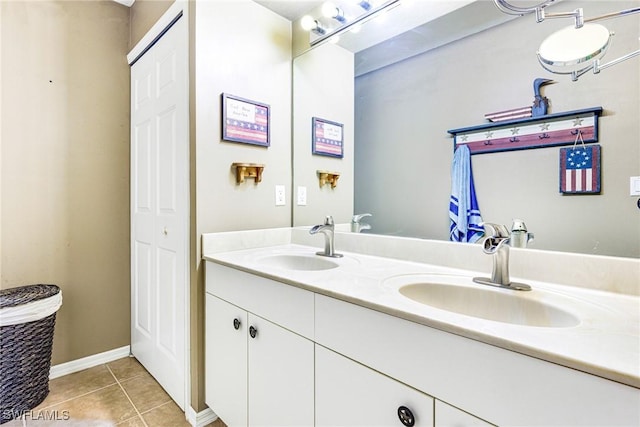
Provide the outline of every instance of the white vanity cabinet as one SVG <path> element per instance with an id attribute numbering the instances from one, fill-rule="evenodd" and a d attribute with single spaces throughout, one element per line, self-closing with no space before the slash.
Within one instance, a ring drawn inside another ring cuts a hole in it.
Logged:
<path id="1" fill-rule="evenodd" d="M 323 347 L 316 344 L 315 358 L 316 384 L 316 427 L 332 427 L 336 426 L 365 427 L 377 426 L 394 427 L 412 426 L 421 427 L 433 427 L 433 417 L 434 399 L 429 396 Z"/>
<path id="2" fill-rule="evenodd" d="M 381 426 L 388 427 L 409 425 L 434 427 L 545 426 L 623 426 L 640 425 L 640 393 L 636 388 L 502 348 L 499 343 L 493 345 L 444 331 L 356 304 L 207 261 L 206 272 L 205 401 L 229 427 L 244 426 Z"/>
<path id="3" fill-rule="evenodd" d="M 511 426 L 516 425 L 539 426 L 559 425 L 566 426 L 621 426 L 640 425 L 640 401 L 637 389 L 609 380 L 477 341 L 439 330 L 333 298 L 316 294 L 315 307 L 316 326 L 315 333 L 316 343 L 333 350 L 368 367 L 472 414 L 472 418 L 436 403 L 435 426 L 449 425 L 446 416 L 453 420 L 455 425 L 478 425 L 474 424 L 455 424 L 455 417 L 475 422 L 474 417 L 498 425 Z M 439 418 L 439 406 L 445 418 Z"/>
<path id="4" fill-rule="evenodd" d="M 493 425 L 471 415 L 439 400 L 435 400 L 435 420 L 434 427 L 492 427 Z"/>
<path id="5" fill-rule="evenodd" d="M 493 427 L 493 425 L 380 373 L 319 345 L 315 345 L 315 368 L 316 376 L 315 393 L 316 427 L 331 427 L 335 426 L 366 427 L 374 426 L 399 427 L 414 425 L 418 427 L 424 426 L 435 427 Z"/>
<path id="6" fill-rule="evenodd" d="M 314 343 L 262 318 L 249 314 L 250 329 L 248 351 L 248 405 L 249 409 L 247 426 L 313 426 L 314 402 Z M 252 330 L 257 331 L 254 339 Z"/>
<path id="7" fill-rule="evenodd" d="M 312 426 L 314 417 L 314 346 L 313 341 L 291 330 L 313 332 L 313 293 L 221 266 L 208 264 L 206 281 L 205 360 L 205 401 L 220 418 L 230 427 L 243 426 Z M 279 325 L 258 315 L 265 314 L 280 320 L 284 311 L 289 316 Z"/>
<path id="8" fill-rule="evenodd" d="M 247 426 L 247 381 L 248 331 L 247 312 L 212 295 L 207 293 L 205 303 L 206 316 L 205 323 L 205 352 L 206 358 L 205 369 L 205 399 L 207 404 L 214 409 L 217 415 L 224 419 L 228 426 Z"/>

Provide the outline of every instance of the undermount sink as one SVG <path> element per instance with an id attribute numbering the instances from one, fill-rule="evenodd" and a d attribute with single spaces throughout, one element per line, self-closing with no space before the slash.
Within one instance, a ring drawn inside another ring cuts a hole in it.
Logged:
<path id="1" fill-rule="evenodd" d="M 258 260 L 260 264 L 267 267 L 278 268 L 288 270 L 311 271 L 319 271 L 337 268 L 339 264 L 329 259 L 315 255 L 282 254 L 276 254 L 263 257 Z"/>
<path id="2" fill-rule="evenodd" d="M 536 290 L 525 292 L 488 287 L 483 289 L 481 285 L 465 284 L 470 278 L 447 277 L 438 278 L 434 276 L 434 281 L 403 284 L 398 289 L 401 295 L 414 301 L 439 309 L 477 318 L 518 325 L 541 327 L 573 327 L 580 324 L 580 320 L 573 314 L 543 300 L 549 295 L 541 295 L 545 291 Z"/>

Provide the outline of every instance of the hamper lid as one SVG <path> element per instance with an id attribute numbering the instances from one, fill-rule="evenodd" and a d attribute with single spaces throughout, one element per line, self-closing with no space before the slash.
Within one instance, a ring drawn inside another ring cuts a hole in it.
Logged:
<path id="1" fill-rule="evenodd" d="M 53 296 L 60 293 L 60 289 L 57 285 L 49 284 L 35 284 L 0 290 L 0 308 L 10 307 L 14 307 Z"/>

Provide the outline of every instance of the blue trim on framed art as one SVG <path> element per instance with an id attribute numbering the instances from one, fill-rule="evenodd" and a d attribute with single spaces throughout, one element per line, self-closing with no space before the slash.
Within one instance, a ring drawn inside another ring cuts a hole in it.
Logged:
<path id="1" fill-rule="evenodd" d="M 263 103 L 254 101 L 225 93 L 221 94 L 222 109 L 221 138 L 225 141 L 242 143 L 266 147 L 270 147 L 270 105 Z"/>
<path id="2" fill-rule="evenodd" d="M 344 125 L 340 123 L 316 117 L 312 117 L 312 126 L 311 130 L 312 144 L 312 154 L 340 158 L 344 158 Z"/>

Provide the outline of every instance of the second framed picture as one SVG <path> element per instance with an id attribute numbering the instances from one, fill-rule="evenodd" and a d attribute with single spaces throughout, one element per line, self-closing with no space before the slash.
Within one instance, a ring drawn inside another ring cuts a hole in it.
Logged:
<path id="1" fill-rule="evenodd" d="M 312 154 L 343 158 L 344 154 L 343 145 L 344 141 L 343 134 L 343 124 L 323 119 L 316 117 L 312 117 Z"/>

